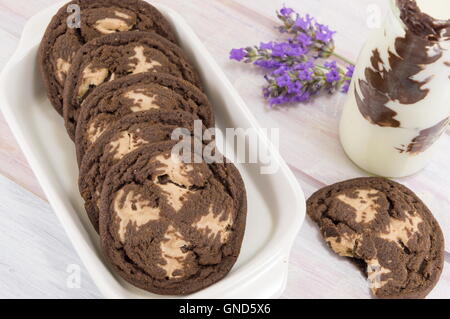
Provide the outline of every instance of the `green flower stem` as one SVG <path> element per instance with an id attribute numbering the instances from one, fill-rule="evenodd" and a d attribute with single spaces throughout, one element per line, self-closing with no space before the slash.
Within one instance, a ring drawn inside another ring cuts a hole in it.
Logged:
<path id="1" fill-rule="evenodd" d="M 347 63 L 348 64 L 355 66 L 355 63 L 351 62 L 350 60 L 346 58 L 341 55 L 334 52 L 330 52 L 328 53 L 335 57 Z"/>

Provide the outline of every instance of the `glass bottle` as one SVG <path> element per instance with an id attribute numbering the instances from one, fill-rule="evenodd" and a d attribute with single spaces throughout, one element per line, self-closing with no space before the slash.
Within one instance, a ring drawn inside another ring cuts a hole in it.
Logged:
<path id="1" fill-rule="evenodd" d="M 360 54 L 340 123 L 340 138 L 346 153 L 354 163 L 363 169 L 376 175 L 390 177 L 401 177 L 413 174 L 424 168 L 439 147 L 438 141 L 448 127 L 450 111 L 450 20 L 440 20 L 432 18 L 431 14 L 439 13 L 440 19 L 444 16 L 450 19 L 450 0 L 389 0 L 391 4 L 383 26 L 375 31 L 368 40 Z M 426 6 L 421 6 L 421 1 L 427 1 L 426 11 L 422 12 Z"/>

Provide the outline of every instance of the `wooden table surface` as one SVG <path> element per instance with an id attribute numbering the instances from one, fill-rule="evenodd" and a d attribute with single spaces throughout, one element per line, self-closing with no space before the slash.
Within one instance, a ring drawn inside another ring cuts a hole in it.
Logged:
<path id="1" fill-rule="evenodd" d="M 335 182 L 366 175 L 346 158 L 338 141 L 338 120 L 345 96 L 340 94 L 318 98 L 313 104 L 270 110 L 262 99 L 260 89 L 264 82 L 260 72 L 251 67 L 229 61 L 228 54 L 231 49 L 274 39 L 277 35 L 274 27 L 276 20 L 274 12 L 285 3 L 303 13 L 310 13 L 321 22 L 329 25 L 336 30 L 337 52 L 355 62 L 359 51 L 369 33 L 378 13 L 383 14 L 387 0 L 191 0 L 152 0 L 164 4 L 178 11 L 193 28 L 230 79 L 262 126 L 268 128 L 276 127 L 281 129 L 281 140 L 280 151 L 308 196 L 321 187 Z M 0 298 L 98 298 L 102 297 L 87 273 L 47 202 L 43 193 L 3 118 L 0 118 L 0 190 L 2 196 L 0 203 Z M 362 275 L 348 262 L 334 255 L 324 246 L 314 225 L 307 219 L 295 243 L 290 261 L 289 281 L 283 298 L 370 298 L 368 286 Z M 433 162 L 421 174 L 399 180 L 413 190 L 428 204 L 444 230 L 446 242 L 450 243 L 450 135 L 448 130 L 443 139 L 440 150 Z M 42 9 L 55 2 L 54 0 L 0 0 L 0 71 L 15 50 L 26 20 Z M 429 297 L 434 298 L 450 298 L 450 247 L 447 243 L 444 271 L 440 281 Z M 81 288 L 70 288 L 70 274 L 74 267 L 81 267 Z"/>

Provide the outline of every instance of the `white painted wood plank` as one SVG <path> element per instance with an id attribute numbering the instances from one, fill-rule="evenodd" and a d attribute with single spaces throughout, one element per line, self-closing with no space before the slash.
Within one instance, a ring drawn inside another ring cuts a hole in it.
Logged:
<path id="1" fill-rule="evenodd" d="M 0 175 L 0 192 L 2 196 L 0 203 L 0 288 L 0 297 L 5 298 L 97 298 L 101 296 L 82 264 L 61 226 L 48 204 Z M 68 284 L 72 284 L 71 267 L 80 267 L 80 288 L 71 288 Z"/>

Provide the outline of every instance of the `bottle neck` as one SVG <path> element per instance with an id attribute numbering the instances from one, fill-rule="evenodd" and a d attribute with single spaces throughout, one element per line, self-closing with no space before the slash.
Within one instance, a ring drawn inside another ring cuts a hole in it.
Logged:
<path id="1" fill-rule="evenodd" d="M 402 28 L 412 36 L 417 37 L 430 42 L 431 44 L 438 43 L 450 42 L 450 19 L 444 20 L 435 19 L 428 14 L 423 13 L 416 0 L 390 0 L 390 9 L 388 15 L 388 20 L 394 21 L 395 19 L 399 23 Z M 441 1 L 439 0 L 432 0 L 434 1 L 427 0 L 428 6 L 435 6 L 436 1 Z M 450 6 L 450 1 L 446 2 L 445 6 Z M 444 13 L 445 15 L 449 13 Z"/>

